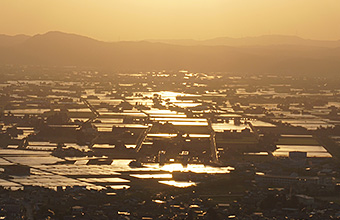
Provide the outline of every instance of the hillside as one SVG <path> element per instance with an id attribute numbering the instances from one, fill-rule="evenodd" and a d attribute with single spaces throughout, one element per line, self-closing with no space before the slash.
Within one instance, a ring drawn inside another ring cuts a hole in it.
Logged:
<path id="1" fill-rule="evenodd" d="M 231 46 L 219 45 L 195 45 L 187 46 L 145 41 L 133 42 L 105 42 L 78 35 L 59 32 L 49 32 L 45 34 L 30 37 L 19 43 L 3 46 L 4 42 L 0 42 L 0 64 L 29 65 L 77 66 L 105 68 L 118 71 L 133 71 L 156 70 L 166 69 L 170 70 L 183 69 L 189 69 L 193 71 L 214 71 L 252 73 L 280 73 L 335 74 L 340 73 L 340 49 L 336 47 L 332 48 L 316 46 L 296 45 L 280 43 L 268 45 Z"/>

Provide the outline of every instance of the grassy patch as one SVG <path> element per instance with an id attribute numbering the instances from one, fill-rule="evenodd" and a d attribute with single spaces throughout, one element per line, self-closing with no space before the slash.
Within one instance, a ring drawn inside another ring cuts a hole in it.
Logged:
<path id="1" fill-rule="evenodd" d="M 281 145 L 320 145 L 320 143 L 316 140 L 313 138 L 280 138 L 276 144 Z"/>
<path id="2" fill-rule="evenodd" d="M 254 144 L 258 143 L 258 140 L 254 137 L 245 137 L 241 138 L 219 138 L 215 141 L 217 141 L 217 143 L 224 144 Z"/>
<path id="3" fill-rule="evenodd" d="M 244 183 L 244 179 L 240 178 L 242 177 L 237 178 L 233 178 L 229 175 L 225 175 L 218 178 L 212 178 L 211 180 L 207 180 L 198 185 L 195 189 L 196 192 L 202 195 L 219 195 L 223 197 L 222 195 L 227 195 L 231 192 L 234 194 L 243 194 L 247 189 L 248 191 L 248 186 Z M 228 197 L 230 196 L 226 196 L 224 197 Z"/>
<path id="4" fill-rule="evenodd" d="M 174 127 L 180 131 L 185 133 L 189 133 L 204 134 L 209 134 L 210 132 L 207 126 L 191 126 L 175 125 Z"/>

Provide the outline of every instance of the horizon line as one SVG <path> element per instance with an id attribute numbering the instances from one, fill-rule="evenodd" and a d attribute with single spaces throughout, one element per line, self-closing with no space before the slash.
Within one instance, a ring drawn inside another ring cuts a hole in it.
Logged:
<path id="1" fill-rule="evenodd" d="M 0 33 L 0 35 L 3 35 L 11 37 L 22 36 L 32 37 L 40 35 L 44 35 L 49 33 L 53 33 L 53 32 L 80 36 L 90 38 L 98 41 L 107 42 L 122 42 L 126 41 L 135 42 L 143 41 L 158 40 L 164 40 L 162 41 L 171 40 L 189 40 L 201 42 L 211 40 L 222 38 L 237 39 L 256 38 L 268 36 L 272 36 L 291 37 L 295 37 L 300 38 L 304 40 L 323 41 L 327 41 L 332 42 L 340 41 L 340 39 L 326 40 L 328 39 L 320 39 L 306 38 L 298 35 L 284 34 L 267 34 L 248 36 L 240 37 L 220 36 L 204 39 L 184 38 L 149 38 L 137 40 L 102 40 L 94 37 L 81 34 L 63 31 L 56 30 L 52 30 L 46 32 L 33 34 L 33 35 L 21 33 L 17 34 L 12 34 Z"/>

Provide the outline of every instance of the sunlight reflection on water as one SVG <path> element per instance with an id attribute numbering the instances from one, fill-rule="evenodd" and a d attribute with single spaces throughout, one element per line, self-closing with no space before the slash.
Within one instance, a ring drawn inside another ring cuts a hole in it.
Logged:
<path id="1" fill-rule="evenodd" d="M 190 186 L 195 186 L 198 184 L 194 182 L 175 181 L 173 180 L 169 181 L 159 181 L 159 183 L 163 184 L 177 187 L 181 188 L 192 187 Z"/>
<path id="2" fill-rule="evenodd" d="M 146 167 L 151 167 L 156 169 L 158 168 L 162 171 L 172 172 L 176 171 L 185 172 L 204 173 L 213 174 L 217 174 L 230 173 L 230 171 L 234 170 L 234 168 L 229 166 L 227 167 L 218 167 L 206 166 L 202 164 L 188 164 L 185 168 L 182 164 L 178 163 L 173 163 L 171 164 L 167 164 L 163 166 L 159 167 L 159 165 L 157 164 L 145 164 Z"/>

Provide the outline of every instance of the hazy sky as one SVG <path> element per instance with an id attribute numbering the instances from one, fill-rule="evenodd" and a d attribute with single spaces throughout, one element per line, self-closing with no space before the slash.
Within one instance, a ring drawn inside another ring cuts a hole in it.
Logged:
<path id="1" fill-rule="evenodd" d="M 340 0 L 0 0 L 0 33 L 13 35 L 18 34 L 27 34 L 32 35 L 54 30 L 80 34 L 107 41 L 154 39 L 175 39 L 182 38 L 205 39 L 224 36 L 235 37 L 257 36 L 267 34 L 299 35 L 306 38 L 331 40 L 340 39 Z"/>

